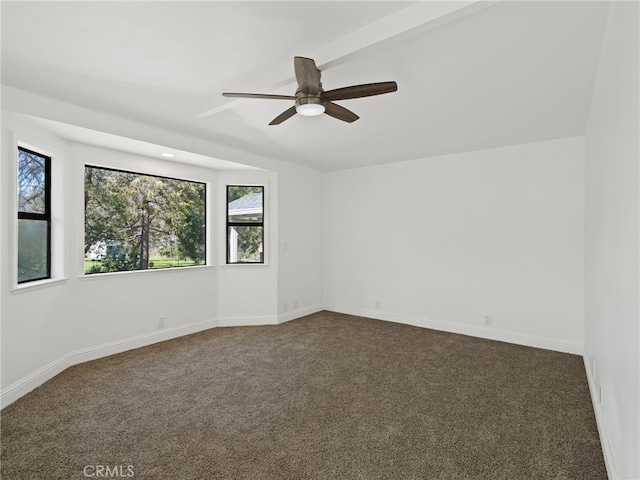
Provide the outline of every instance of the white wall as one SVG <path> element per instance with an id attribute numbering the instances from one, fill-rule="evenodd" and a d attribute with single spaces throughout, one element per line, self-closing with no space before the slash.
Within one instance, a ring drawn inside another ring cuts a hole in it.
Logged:
<path id="1" fill-rule="evenodd" d="M 299 166 L 279 170 L 279 201 L 278 205 L 279 223 L 279 275 L 278 310 L 280 318 L 286 320 L 323 310 L 323 237 L 324 227 L 322 211 L 323 186 L 322 175 L 315 171 Z"/>
<path id="2" fill-rule="evenodd" d="M 220 172 L 219 204 L 223 206 L 219 211 L 220 216 L 224 215 L 224 185 L 232 183 L 263 184 L 267 186 L 267 204 L 268 214 L 265 218 L 268 250 L 264 265 L 224 265 L 225 252 L 220 250 L 218 278 L 218 315 L 220 325 L 229 325 L 283 322 L 316 312 L 323 309 L 322 259 L 323 255 L 322 174 L 312 169 L 283 164 L 279 167 L 278 172 Z M 218 243 L 224 243 L 224 231 L 220 229 Z"/>
<path id="3" fill-rule="evenodd" d="M 2 135 L 2 192 L 9 192 L 11 178 L 12 132 L 31 140 L 34 146 L 45 145 L 55 149 L 64 165 L 64 217 L 60 221 L 63 230 L 64 280 L 40 289 L 27 289 L 18 294 L 12 291 L 11 251 L 9 246 L 14 216 L 10 203 L 4 197 L 0 206 L 1 238 L 0 261 L 2 265 L 0 296 L 2 375 L 0 383 L 2 406 L 6 405 L 72 364 L 214 326 L 276 323 L 292 319 L 322 309 L 321 211 L 322 207 L 322 174 L 314 170 L 254 156 L 248 157 L 248 163 L 270 170 L 224 172 L 138 156 L 126 155 L 115 151 L 66 142 L 32 119 L 32 115 L 163 145 L 219 158 L 217 144 L 170 133 L 14 89 L 3 89 L 3 105 L 9 104 L 14 111 L 3 110 Z M 82 278 L 83 166 L 85 162 L 100 165 L 210 182 L 211 206 L 209 219 L 213 226 L 210 239 L 212 268 L 133 273 Z M 254 183 L 267 185 L 267 266 L 225 266 L 224 188 L 227 183 Z M 158 331 L 158 316 L 165 316 L 166 328 Z M 279 236 L 287 237 L 287 248 L 283 249 Z M 280 298 L 290 299 L 286 313 Z M 279 216 L 286 220 L 286 226 L 277 220 Z"/>
<path id="4" fill-rule="evenodd" d="M 640 281 L 640 248 L 639 129 L 639 36 L 638 32 L 639 10 L 637 2 L 612 2 L 590 113 L 586 138 L 586 286 L 585 358 L 600 434 L 610 478 L 640 479 L 640 353 Z"/>
<path id="5" fill-rule="evenodd" d="M 216 188 L 216 174 L 212 170 L 145 158 L 104 149 L 67 143 L 32 125 L 23 117 L 4 111 L 3 120 L 2 182 L 5 193 L 12 191 L 8 183 L 13 176 L 8 174 L 15 155 L 10 137 L 14 133 L 20 139 L 29 139 L 30 145 L 48 150 L 53 145 L 57 154 L 52 161 L 64 163 L 63 180 L 52 188 L 64 189 L 66 201 L 58 221 L 64 231 L 64 244 L 53 248 L 53 256 L 64 258 L 63 271 L 58 272 L 59 283 L 34 288 L 27 284 L 14 289 L 13 269 L 7 268 L 2 270 L 2 384 L 3 404 L 14 399 L 71 364 L 147 343 L 214 326 L 216 318 L 216 271 L 210 267 L 83 276 L 83 171 L 84 163 L 207 182 L 209 189 Z M 2 249 L 3 265 L 9 265 L 13 256 L 11 247 L 15 214 L 11 209 L 11 201 L 2 203 Z M 159 316 L 165 316 L 166 328 L 158 330 Z M 209 222 L 215 221 L 210 214 Z"/>
<path id="6" fill-rule="evenodd" d="M 325 180 L 325 305 L 330 309 L 581 354 L 583 340 L 584 138 L 576 137 L 566 139 L 487 150 L 329 173 Z M 492 326 L 483 326 L 483 315 L 492 315 Z"/>
<path id="7" fill-rule="evenodd" d="M 221 248 L 217 249 L 218 281 L 218 315 L 220 324 L 227 325 L 278 323 L 277 310 L 278 276 L 278 179 L 274 172 L 258 171 L 260 172 L 220 172 L 219 179 L 217 217 L 226 221 L 226 186 L 230 184 L 265 185 L 265 237 L 264 241 L 265 263 L 261 265 L 226 265 L 226 233 L 224 224 L 217 231 L 217 243 Z"/>

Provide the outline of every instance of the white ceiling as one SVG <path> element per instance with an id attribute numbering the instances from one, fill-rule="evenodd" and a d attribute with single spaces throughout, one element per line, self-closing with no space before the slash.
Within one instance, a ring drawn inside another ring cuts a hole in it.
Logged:
<path id="1" fill-rule="evenodd" d="M 2 84 L 204 139 L 240 150 L 328 171 L 584 134 L 609 4 L 601 1 L 504 1 L 493 2 L 303 1 L 217 2 L 2 2 Z M 338 102 L 358 114 L 361 120 L 348 124 L 325 115 L 311 119 L 297 115 L 277 127 L 267 123 L 293 104 L 284 100 L 229 99 L 221 96 L 223 91 L 295 94 L 293 56 L 312 56 L 321 70 L 324 90 L 356 84 L 394 80 L 399 84 L 397 93 Z M 113 138 L 113 148 L 126 149 L 131 145 Z"/>

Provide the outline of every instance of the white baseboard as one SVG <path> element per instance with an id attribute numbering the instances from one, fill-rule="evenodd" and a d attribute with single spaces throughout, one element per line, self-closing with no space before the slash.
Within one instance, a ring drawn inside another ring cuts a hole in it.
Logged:
<path id="1" fill-rule="evenodd" d="M 234 317 L 225 317 L 166 329 L 78 350 L 68 353 L 35 371 L 4 389 L 0 393 L 0 409 L 7 406 L 68 368 L 74 365 L 145 346 L 216 327 L 275 325 L 296 319 L 323 310 L 323 305 L 317 305 L 278 315 Z"/>
<path id="2" fill-rule="evenodd" d="M 612 480 L 619 478 L 607 432 L 602 406 L 600 405 L 597 385 L 594 379 L 591 360 L 585 353 L 583 359 L 591 398 L 601 444 L 608 478 Z"/>
<path id="3" fill-rule="evenodd" d="M 278 323 L 283 323 L 303 317 L 309 315 L 319 312 L 325 309 L 323 305 L 317 305 L 308 307 L 289 312 L 285 312 L 278 315 Z"/>
<path id="4" fill-rule="evenodd" d="M 223 327 L 250 326 L 273 325 L 279 324 L 277 315 L 267 315 L 265 316 L 254 316 L 232 317 L 223 317 L 218 319 L 218 325 L 216 326 Z"/>
<path id="5" fill-rule="evenodd" d="M 582 346 L 564 343 L 556 340 L 522 335 L 493 329 L 485 329 L 394 314 L 377 310 L 370 310 L 334 305 L 317 305 L 276 315 L 241 317 L 225 317 L 162 330 L 75 351 L 66 354 L 16 382 L 0 392 L 0 408 L 3 408 L 71 366 L 88 361 L 140 347 L 217 327 L 244 326 L 275 325 L 297 319 L 320 311 L 325 310 L 416 326 L 528 346 L 582 355 L 583 351 Z"/>
<path id="6" fill-rule="evenodd" d="M 275 315 L 264 316 L 224 317 L 218 319 L 218 326 L 222 327 L 237 326 L 248 326 L 271 325 L 275 325 L 280 324 L 306 316 L 323 310 L 324 308 L 322 304 L 295 310 L 290 312 L 286 312 Z"/>
<path id="7" fill-rule="evenodd" d="M 325 305 L 324 310 L 388 321 L 426 328 L 471 336 L 549 350 L 579 355 L 583 355 L 583 346 L 564 342 L 560 340 L 534 336 L 529 336 L 513 332 L 501 330 L 491 327 L 484 328 L 435 320 L 396 314 L 379 310 L 372 310 L 336 305 Z"/>
<path id="8" fill-rule="evenodd" d="M 4 389 L 0 393 L 0 409 L 5 407 L 44 383 L 71 366 L 81 363 L 164 341 L 216 327 L 218 324 L 218 320 L 208 320 L 206 321 L 170 328 L 107 343 L 70 352 L 42 367 Z"/>

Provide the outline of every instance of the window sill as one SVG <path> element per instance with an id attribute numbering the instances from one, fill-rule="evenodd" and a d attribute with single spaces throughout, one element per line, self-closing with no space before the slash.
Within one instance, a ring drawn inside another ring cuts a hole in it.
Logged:
<path id="1" fill-rule="evenodd" d="M 108 278 L 114 278 L 121 277 L 125 275 L 129 276 L 136 275 L 165 274 L 172 272 L 172 273 L 196 270 L 206 270 L 213 269 L 215 265 L 199 265 L 197 266 L 191 266 L 141 270 L 137 270 L 114 272 L 105 273 L 83 274 L 78 277 L 81 280 L 92 280 Z"/>
<path id="2" fill-rule="evenodd" d="M 223 264 L 219 266 L 222 268 L 265 268 L 269 267 L 269 263 L 237 263 L 235 264 Z"/>
<path id="3" fill-rule="evenodd" d="M 51 287 L 63 284 L 67 282 L 68 277 L 63 277 L 65 278 L 60 278 L 40 280 L 16 285 L 12 290 L 12 294 L 19 294 L 28 292 L 39 289 Z"/>

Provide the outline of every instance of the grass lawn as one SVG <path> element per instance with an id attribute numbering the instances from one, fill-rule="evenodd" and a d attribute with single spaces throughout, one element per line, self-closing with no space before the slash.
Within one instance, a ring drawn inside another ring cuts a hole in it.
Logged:
<path id="1" fill-rule="evenodd" d="M 181 260 L 173 258 L 159 257 L 151 257 L 149 263 L 150 264 L 149 269 L 158 269 L 176 267 L 192 266 L 195 265 L 195 262 L 191 260 Z M 101 264 L 101 260 L 84 259 L 84 269 L 85 273 L 89 272 L 93 266 L 97 266 Z"/>

